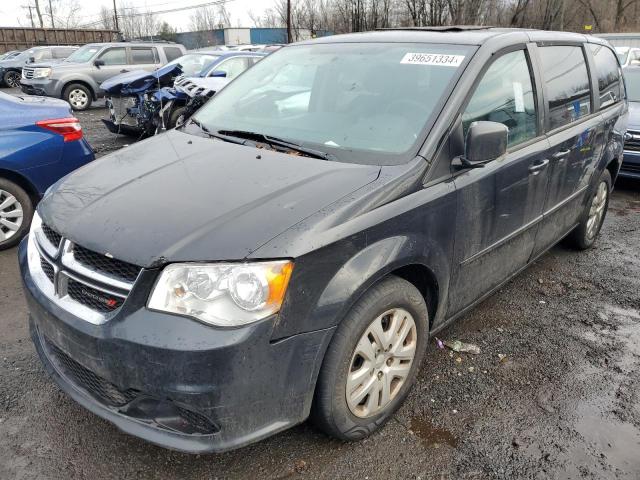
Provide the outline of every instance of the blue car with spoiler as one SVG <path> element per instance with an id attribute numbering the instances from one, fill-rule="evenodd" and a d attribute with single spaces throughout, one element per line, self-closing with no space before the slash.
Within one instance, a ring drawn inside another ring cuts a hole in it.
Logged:
<path id="1" fill-rule="evenodd" d="M 93 151 L 85 139 L 78 119 L 74 118 L 68 103 L 61 100 L 43 97 L 16 96 L 0 93 L 0 182 L 0 251 L 16 245 L 28 231 L 36 204 L 50 186 L 69 173 L 95 159 Z"/>

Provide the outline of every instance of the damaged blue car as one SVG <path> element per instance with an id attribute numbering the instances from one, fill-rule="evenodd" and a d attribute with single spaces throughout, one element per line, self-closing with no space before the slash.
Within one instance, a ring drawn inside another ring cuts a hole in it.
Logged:
<path id="1" fill-rule="evenodd" d="M 111 132 L 139 137 L 151 136 L 161 132 L 181 125 L 210 98 L 233 79 L 262 59 L 267 54 L 255 52 L 230 52 L 212 50 L 188 53 L 154 72 L 149 72 L 141 70 L 129 72 L 116 76 L 104 82 L 101 87 L 106 93 L 106 104 L 109 111 L 109 118 L 102 120 Z"/>

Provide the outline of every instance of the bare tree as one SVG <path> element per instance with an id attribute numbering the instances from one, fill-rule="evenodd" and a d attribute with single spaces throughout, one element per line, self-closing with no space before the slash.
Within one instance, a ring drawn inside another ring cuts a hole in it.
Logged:
<path id="1" fill-rule="evenodd" d="M 114 30 L 115 28 L 115 24 L 114 13 L 112 9 L 110 9 L 103 5 L 100 9 L 99 16 L 99 26 L 105 29 Z"/>

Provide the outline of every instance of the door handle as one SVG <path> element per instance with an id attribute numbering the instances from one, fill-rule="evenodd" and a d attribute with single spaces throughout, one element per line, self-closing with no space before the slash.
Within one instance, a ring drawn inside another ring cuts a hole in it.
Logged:
<path id="1" fill-rule="evenodd" d="M 119 72 L 122 73 L 127 73 L 130 72 L 126 69 L 123 69 Z"/>
<path id="2" fill-rule="evenodd" d="M 549 160 L 548 159 L 544 159 L 538 163 L 533 164 L 529 167 L 529 171 L 531 175 L 537 175 L 548 166 L 549 162 Z"/>
<path id="3" fill-rule="evenodd" d="M 572 152 L 571 151 L 570 149 L 566 149 L 568 150 L 564 150 L 554 153 L 552 156 L 552 158 L 556 160 L 561 161 Z"/>

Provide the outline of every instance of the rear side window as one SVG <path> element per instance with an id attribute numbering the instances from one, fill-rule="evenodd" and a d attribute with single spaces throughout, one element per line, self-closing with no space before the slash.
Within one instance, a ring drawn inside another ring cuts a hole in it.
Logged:
<path id="1" fill-rule="evenodd" d="M 182 56 L 183 54 L 180 48 L 174 47 L 162 47 L 164 48 L 164 52 L 167 59 L 167 62 L 170 62 Z"/>
<path id="2" fill-rule="evenodd" d="M 621 100 L 621 74 L 619 66 L 614 53 L 608 48 L 602 45 L 598 45 L 590 44 L 589 46 L 594 57 L 599 89 L 600 101 L 600 107 L 605 108 Z"/>
<path id="3" fill-rule="evenodd" d="M 249 66 L 249 57 L 236 57 L 225 60 L 215 67 L 213 71 L 217 72 L 221 71 L 226 73 L 226 79 L 232 79 L 239 75 L 246 70 Z"/>
<path id="4" fill-rule="evenodd" d="M 462 117 L 463 127 L 465 137 L 470 124 L 475 121 L 491 121 L 501 123 L 509 128 L 508 140 L 509 147 L 537 137 L 537 114 L 535 104 L 535 96 L 529 67 L 524 50 L 521 50 L 505 54 L 492 63 L 478 85 Z"/>
<path id="5" fill-rule="evenodd" d="M 577 46 L 549 46 L 539 48 L 543 72 L 543 78 L 546 85 L 546 99 L 549 110 L 549 128 L 553 129 L 570 124 L 591 113 L 590 89 L 588 73 L 582 48 Z"/>
<path id="6" fill-rule="evenodd" d="M 122 46 L 117 48 L 111 48 L 105 51 L 100 55 L 99 59 L 103 61 L 105 65 L 127 65 L 126 54 L 126 50 Z"/>
<path id="7" fill-rule="evenodd" d="M 131 50 L 132 64 L 152 64 L 156 63 L 154 52 L 153 48 L 145 47 L 132 47 Z"/>

